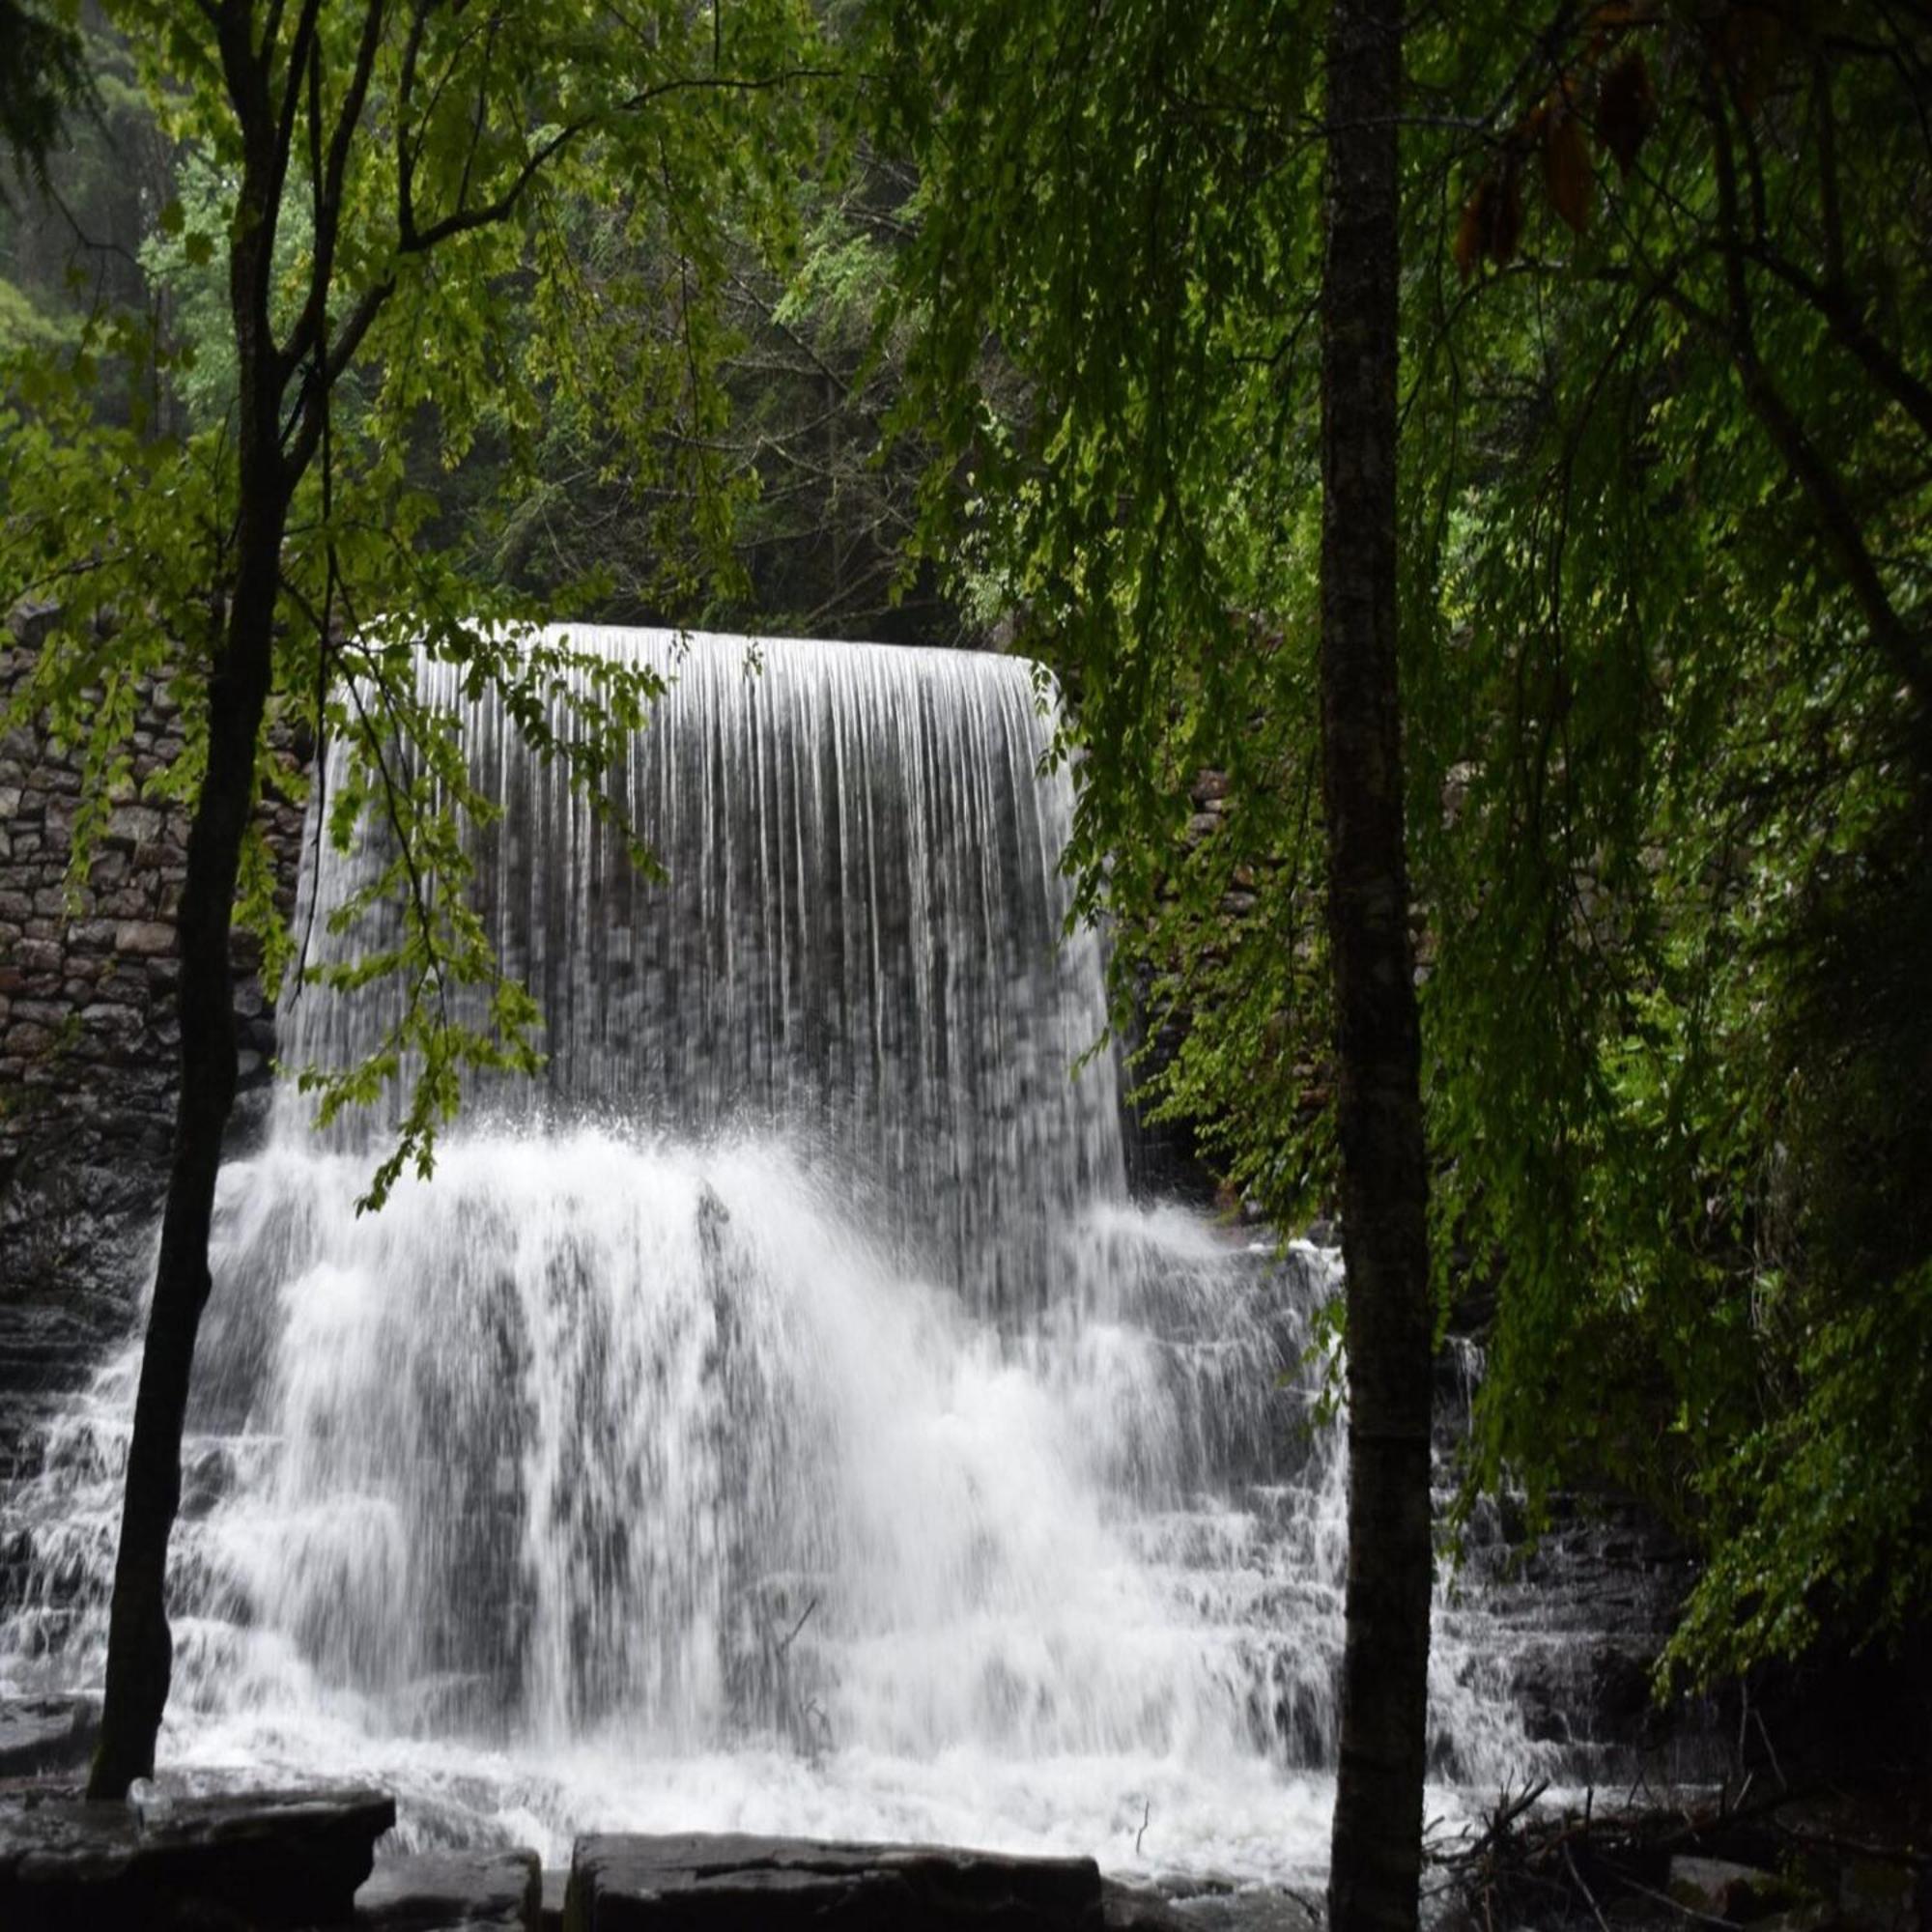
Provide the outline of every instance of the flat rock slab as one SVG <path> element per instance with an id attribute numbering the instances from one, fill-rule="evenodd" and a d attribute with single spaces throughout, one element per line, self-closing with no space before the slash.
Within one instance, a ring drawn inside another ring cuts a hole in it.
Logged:
<path id="1" fill-rule="evenodd" d="M 1144 1885 L 1103 1881 L 1104 1924 L 1108 1932 L 1321 1932 L 1323 1918 L 1305 1900 L 1280 1888 L 1236 1885 L 1174 1877 Z"/>
<path id="2" fill-rule="evenodd" d="M 514 1932 L 540 1932 L 541 1862 L 535 1851 L 481 1850 L 422 1854 L 381 1862 L 355 1895 L 355 1926 L 392 1932 L 448 1932 L 457 1927 L 514 1928 Z"/>
<path id="3" fill-rule="evenodd" d="M 174 1799 L 166 1817 L 142 1820 L 128 1805 L 66 1801 L 0 1809 L 0 1925 L 14 1932 L 154 1932 L 189 1927 L 282 1928 L 349 1922 L 356 1889 L 370 1874 L 375 1840 L 395 1823 L 394 1800 L 385 1793 L 359 1788 Z"/>
<path id="4" fill-rule="evenodd" d="M 787 1932 L 794 1927 L 836 1928 L 838 1932 L 951 1932 L 951 1928 L 1026 1928 L 1028 1932 L 1096 1932 L 1103 1926 L 1100 1875 L 1092 1859 L 1031 1859 L 943 1847 L 837 1843 L 734 1835 L 614 1836 L 582 1837 L 576 1845 L 564 1917 L 565 1932 Z"/>
<path id="5" fill-rule="evenodd" d="M 1672 1901 L 1695 1913 L 1731 1919 L 1759 1916 L 1776 1900 L 1779 1883 L 1773 1875 L 1753 1867 L 1716 1858 L 1678 1856 L 1671 1859 L 1668 1869 L 1667 1890 Z"/>
<path id="6" fill-rule="evenodd" d="M 77 1770 L 86 1764 L 99 1734 L 99 1703 L 91 1697 L 63 1695 L 33 1698 L 0 1698 L 0 1779 Z"/>

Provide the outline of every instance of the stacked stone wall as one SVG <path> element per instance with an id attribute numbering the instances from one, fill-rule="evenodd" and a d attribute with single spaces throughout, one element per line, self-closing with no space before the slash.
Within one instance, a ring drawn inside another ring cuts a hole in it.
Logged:
<path id="1" fill-rule="evenodd" d="M 83 879 L 70 866 L 84 780 L 77 760 L 35 721 L 0 736 L 0 1395 L 72 1385 L 132 1316 L 166 1172 L 178 1081 L 176 913 L 185 877 L 187 808 L 145 797 L 143 783 L 181 753 L 183 724 L 165 693 L 149 692 L 133 740 L 132 786 L 117 801 Z M 267 1082 L 274 1017 L 258 977 L 259 952 L 250 936 L 238 935 L 234 956 L 243 1090 Z M 285 799 L 268 798 L 260 809 L 286 909 L 294 904 L 303 815 Z M 17 618 L 11 636 L 0 632 L 0 718 L 7 715 L 43 644 L 46 618 Z"/>

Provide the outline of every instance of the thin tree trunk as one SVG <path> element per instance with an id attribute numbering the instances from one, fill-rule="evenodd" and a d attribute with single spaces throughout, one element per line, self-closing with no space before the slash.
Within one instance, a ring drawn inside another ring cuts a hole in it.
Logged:
<path id="1" fill-rule="evenodd" d="M 1350 1542 L 1340 1752 L 1328 1897 L 1332 1932 L 1412 1932 L 1418 1914 L 1432 1548 L 1429 1460 L 1432 1331 L 1418 1023 L 1409 935 L 1397 658 L 1398 114 L 1401 79 L 1399 9 L 1394 0 L 1332 0 L 1328 47 L 1326 251 L 1321 311 L 1323 505 L 1321 668 L 1329 928 L 1338 1023 L 1338 1119 L 1347 1308 L 1350 1472 Z"/>
<path id="2" fill-rule="evenodd" d="M 215 1182 L 238 1077 L 230 946 L 240 859 L 254 798 L 257 749 L 271 677 L 274 623 L 290 486 L 281 452 L 278 402 L 281 387 L 267 312 L 267 267 L 280 170 L 256 152 L 244 175 L 229 276 L 240 369 L 238 512 L 233 587 L 221 645 L 209 678 L 207 763 L 190 829 L 178 920 L 180 1075 L 173 1154 L 128 1463 L 111 1611 L 100 1736 L 87 1787 L 90 1799 L 122 1800 L 134 1779 L 151 1776 L 173 1667 L 165 1591 L 168 1548 L 180 1502 L 182 1445 L 200 1320 L 211 1287 L 208 1260 Z"/>
<path id="3" fill-rule="evenodd" d="M 258 570 L 239 584 L 219 668 L 210 682 L 208 764 L 190 831 L 179 918 L 180 1087 L 171 1171 L 129 1449 L 111 1612 L 101 1733 L 87 1790 L 91 1799 L 120 1799 L 136 1777 L 150 1776 L 171 1676 L 172 1647 L 164 1602 L 167 1550 L 180 1501 L 181 1452 L 198 1327 L 211 1284 L 208 1258 L 216 1174 L 238 1076 L 229 942 L 240 856 L 253 799 L 256 749 L 268 686 L 279 531 L 276 527 L 265 583 Z"/>

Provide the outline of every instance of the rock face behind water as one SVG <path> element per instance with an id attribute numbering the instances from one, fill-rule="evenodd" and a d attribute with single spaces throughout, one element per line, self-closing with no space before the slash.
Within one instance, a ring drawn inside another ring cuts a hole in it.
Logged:
<path id="1" fill-rule="evenodd" d="M 176 915 L 185 879 L 188 815 L 184 803 L 116 803 L 99 832 L 84 876 L 73 876 L 74 832 L 91 781 L 80 750 L 55 741 L 32 712 L 0 732 L 0 1482 L 32 1420 L 30 1398 L 77 1388 L 132 1321 L 149 1258 L 149 1224 L 165 1184 L 178 1082 Z M 292 913 L 300 861 L 304 813 L 277 783 L 302 762 L 297 745 L 275 733 L 255 822 L 271 859 L 277 906 Z M 232 955 L 243 1094 L 265 1095 L 274 1040 L 273 1012 L 260 981 L 258 942 L 238 932 Z M 128 776 L 141 786 L 183 755 L 186 728 L 172 695 L 150 680 L 138 685 Z M 0 715 L 26 698 L 59 611 L 46 605 L 0 612 Z"/>
<path id="2" fill-rule="evenodd" d="M 900 1932 L 900 1928 L 1022 1928 L 1030 1932 L 1099 1932 L 1103 1922 L 1099 1874 L 1093 1860 L 1018 1858 L 947 1848 L 864 1845 L 730 1835 L 586 1837 L 577 1844 L 565 1911 L 565 1932 L 788 1932 L 788 1928 L 836 1924 L 845 1932 Z"/>
<path id="3" fill-rule="evenodd" d="M 86 1763 L 99 1733 L 99 1706 L 95 1699 L 85 1696 L 63 1695 L 26 1698 L 0 1698 L 0 1778 L 17 1778 L 78 1770 Z"/>
<path id="4" fill-rule="evenodd" d="M 0 1809 L 0 1926 L 14 1932 L 185 1932 L 189 1928 L 288 1928 L 348 1922 L 357 1889 L 371 1872 L 375 1840 L 395 1823 L 394 1800 L 383 1792 L 354 1789 L 176 1800 L 166 1818 L 143 1821 L 126 1805 L 57 1802 Z"/>

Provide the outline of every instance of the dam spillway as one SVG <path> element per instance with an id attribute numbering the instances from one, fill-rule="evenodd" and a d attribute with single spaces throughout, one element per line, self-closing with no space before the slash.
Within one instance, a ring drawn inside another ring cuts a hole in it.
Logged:
<path id="1" fill-rule="evenodd" d="M 1340 1438 L 1315 1416 L 1324 1364 L 1308 1356 L 1333 1263 L 1128 1194 L 1098 936 L 1067 923 L 1072 778 L 1047 766 L 1052 696 L 1014 658 L 572 627 L 578 648 L 658 668 L 670 686 L 610 783 L 667 874 L 650 882 L 491 698 L 466 699 L 459 667 L 423 659 L 423 695 L 458 718 L 473 782 L 501 811 L 470 834 L 477 915 L 543 1017 L 542 1072 L 479 1081 L 430 1181 L 405 1179 L 379 1214 L 355 1209 L 384 1141 L 381 1118 L 315 1133 L 290 1082 L 263 1146 L 225 1167 L 172 1587 L 178 1675 L 162 1759 L 185 1776 L 359 1775 L 393 1785 L 412 1843 L 507 1837 L 555 1853 L 579 1829 L 755 1830 L 1090 1851 L 1116 1867 L 1307 1872 L 1324 1856 L 1344 1553 Z M 0 1623 L 0 1679 L 25 1688 L 98 1683 L 135 1354 L 130 1348 L 60 1418 L 6 1514 L 30 1541 L 26 1586 Z M 1483 1636 L 1444 1605 L 1433 1671 L 1432 1760 L 1443 1780 L 1491 1785 L 1537 1760 Z M 376 985 L 345 997 L 308 988 L 283 1021 L 282 1063 L 346 1065 L 378 1042 L 394 1013 Z M 324 843 L 306 885 L 323 959 L 383 936 L 329 921 L 382 860 L 376 835 L 344 854 Z"/>

